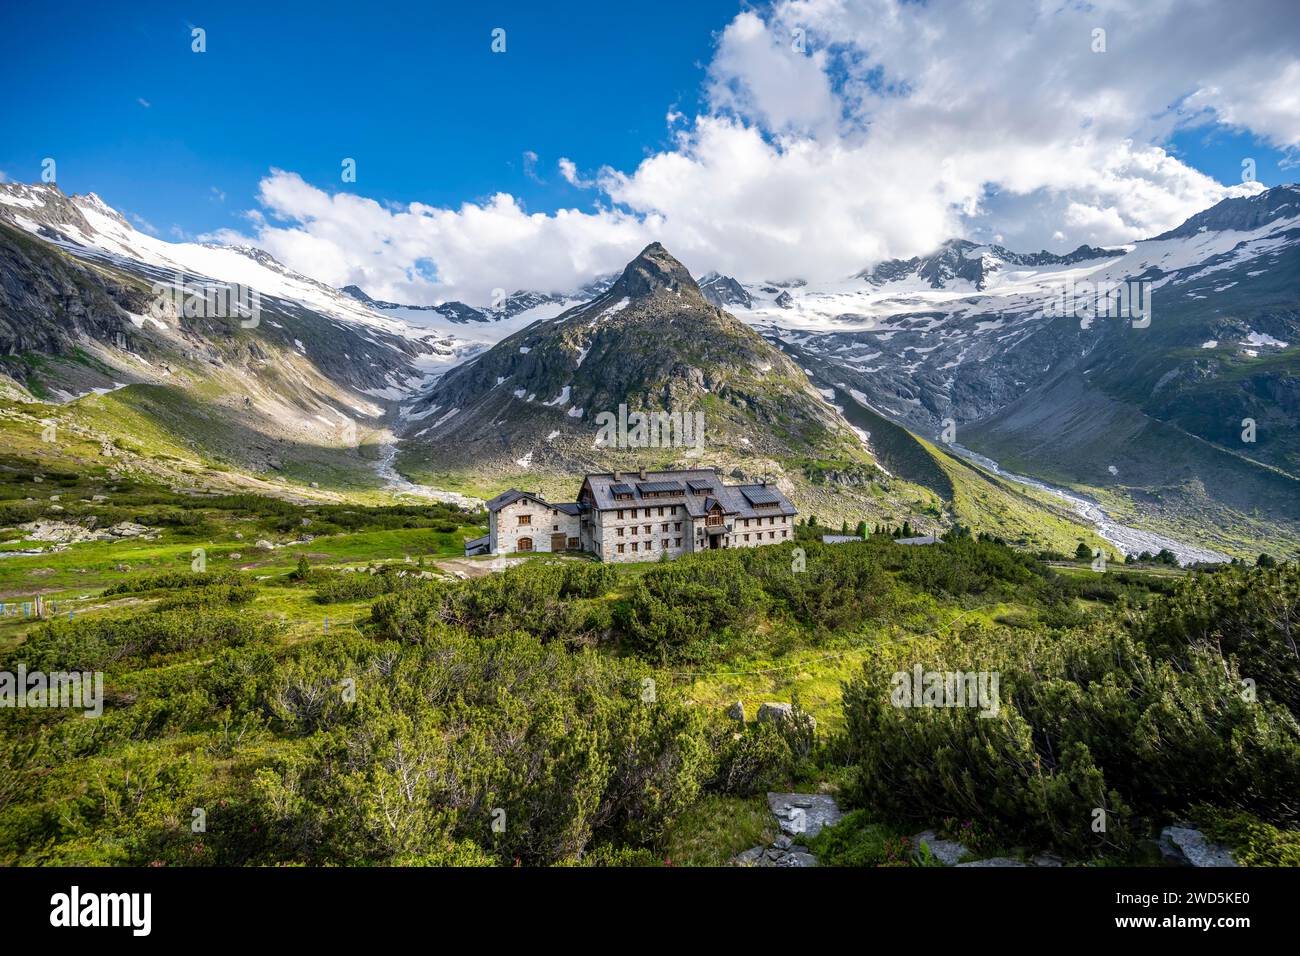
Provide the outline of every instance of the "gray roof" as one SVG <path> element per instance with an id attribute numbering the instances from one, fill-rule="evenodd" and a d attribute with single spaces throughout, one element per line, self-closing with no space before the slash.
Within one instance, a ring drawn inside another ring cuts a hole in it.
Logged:
<path id="1" fill-rule="evenodd" d="M 727 515 L 738 518 L 796 515 L 797 510 L 774 484 L 728 485 L 722 482 L 714 469 L 691 469 L 647 473 L 644 482 L 636 475 L 620 474 L 617 482 L 611 473 L 587 475 L 584 483 L 591 491 L 593 508 L 600 510 L 665 505 L 683 505 L 691 517 L 703 517 L 714 498 L 718 501 Z M 633 495 L 630 499 L 614 499 L 614 488 L 627 489 L 624 493 Z M 771 499 L 771 504 L 761 505 L 753 502 L 754 497 L 760 500 Z M 666 493 L 646 495 L 661 486 Z"/>
<path id="2" fill-rule="evenodd" d="M 929 545 L 939 543 L 940 539 L 935 536 L 923 536 L 917 537 L 894 539 L 896 543 L 906 545 Z"/>
<path id="3" fill-rule="evenodd" d="M 545 505 L 549 507 L 553 507 L 536 493 L 518 490 L 512 488 L 489 500 L 486 504 L 487 511 L 496 511 L 503 507 L 523 498 L 527 498 Z"/>
<path id="4" fill-rule="evenodd" d="M 549 508 L 561 511 L 570 515 L 578 515 L 583 507 L 577 503 L 555 503 L 547 501 L 537 493 L 511 489 L 493 498 L 486 503 L 487 510 L 496 511 L 521 499 L 528 499 Z"/>

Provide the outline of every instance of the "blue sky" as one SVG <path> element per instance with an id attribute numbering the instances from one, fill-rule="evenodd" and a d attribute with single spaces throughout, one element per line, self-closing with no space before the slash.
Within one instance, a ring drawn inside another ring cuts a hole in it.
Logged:
<path id="1" fill-rule="evenodd" d="M 840 278 L 883 258 L 918 254 L 957 234 L 1029 250 L 1127 242 L 1163 231 L 1212 203 L 1259 187 L 1241 183 L 1242 159 L 1253 159 L 1258 184 L 1294 182 L 1300 125 L 1300 12 L 1292 0 L 1255 0 L 1242 9 L 1207 0 L 1096 0 L 1088 4 L 901 2 L 897 0 L 683 0 L 653 6 L 579 0 L 565 3 L 26 3 L 6 12 L 0 51 L 5 110 L 0 130 L 0 172 L 13 181 L 36 181 L 44 157 L 54 157 L 65 193 L 93 191 L 161 238 L 196 237 L 256 243 L 299 271 L 336 286 L 355 282 L 375 295 L 411 302 L 456 297 L 478 302 L 493 287 L 560 287 L 617 267 L 651 239 L 663 240 L 698 274 L 711 267 L 744 278 Z M 191 52 L 191 28 L 206 30 L 206 53 Z M 340 181 L 343 158 L 357 160 L 357 182 Z M 506 53 L 492 53 L 492 29 L 506 29 Z M 1096 29 L 1107 30 L 1106 49 L 1095 50 Z"/>
<path id="2" fill-rule="evenodd" d="M 561 154 L 581 165 L 630 167 L 666 139 L 665 113 L 672 106 L 694 113 L 713 37 L 739 9 L 734 0 L 699 0 L 665 5 L 652 17 L 639 5 L 573 0 L 563 3 L 212 3 L 181 6 L 163 2 L 20 4 L 6 12 L 0 50 L 6 104 L 0 167 L 13 180 L 35 181 L 44 156 L 56 157 L 60 184 L 68 192 L 92 191 L 164 229 L 176 223 L 193 234 L 231 225 L 231 217 L 252 203 L 259 180 L 273 167 L 297 171 L 310 182 L 339 189 L 342 157 L 358 160 L 358 189 L 390 201 L 456 205 L 506 189 L 540 211 L 589 201 L 554 172 Z M 207 53 L 191 52 L 191 26 L 207 30 Z M 506 29 L 506 54 L 491 53 L 491 30 Z M 525 172 L 524 152 L 538 155 L 537 182 Z"/>

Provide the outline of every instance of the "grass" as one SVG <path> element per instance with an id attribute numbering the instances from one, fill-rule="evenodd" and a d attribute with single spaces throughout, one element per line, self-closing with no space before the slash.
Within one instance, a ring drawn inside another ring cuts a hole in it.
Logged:
<path id="1" fill-rule="evenodd" d="M 770 844 L 780 832 L 763 795 L 745 798 L 706 794 L 690 810 L 679 818 L 660 841 L 660 849 L 667 861 L 676 866 L 714 867 L 726 865 L 731 858 L 752 847 Z"/>

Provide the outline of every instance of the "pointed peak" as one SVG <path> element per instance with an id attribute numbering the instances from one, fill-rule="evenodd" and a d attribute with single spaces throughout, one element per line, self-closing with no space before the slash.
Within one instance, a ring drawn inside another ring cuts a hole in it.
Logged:
<path id="1" fill-rule="evenodd" d="M 661 290 L 676 292 L 688 291 L 700 296 L 700 290 L 684 265 L 669 253 L 663 245 L 657 241 L 651 243 L 629 263 L 611 289 L 611 294 L 633 298 L 652 295 Z"/>

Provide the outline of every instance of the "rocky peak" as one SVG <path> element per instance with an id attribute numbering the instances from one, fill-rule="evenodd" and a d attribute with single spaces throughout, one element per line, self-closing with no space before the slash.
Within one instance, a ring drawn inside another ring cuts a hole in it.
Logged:
<path id="1" fill-rule="evenodd" d="M 615 298 L 627 297 L 633 299 L 652 296 L 661 291 L 684 293 L 703 299 L 699 288 L 686 268 L 658 242 L 653 242 L 628 264 L 619 278 L 611 288 L 610 295 Z"/>
<path id="2" fill-rule="evenodd" d="M 1249 197 L 1229 198 L 1193 216 L 1176 228 L 1153 238 L 1160 240 L 1189 237 L 1201 232 L 1254 230 L 1280 219 L 1290 219 L 1300 215 L 1300 186 L 1293 184 L 1274 187 Z"/>
<path id="3" fill-rule="evenodd" d="M 341 288 L 340 291 L 366 304 L 374 304 L 374 300 L 358 286 L 354 284 L 350 284 Z"/>
<path id="4" fill-rule="evenodd" d="M 752 308 L 753 302 L 752 297 L 736 279 L 711 271 L 701 278 L 698 283 L 701 292 L 708 301 L 721 308 L 732 306 L 741 306 L 745 308 Z"/>

